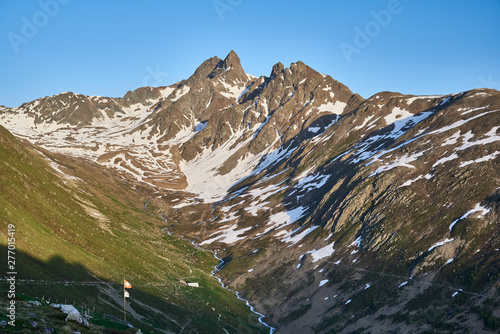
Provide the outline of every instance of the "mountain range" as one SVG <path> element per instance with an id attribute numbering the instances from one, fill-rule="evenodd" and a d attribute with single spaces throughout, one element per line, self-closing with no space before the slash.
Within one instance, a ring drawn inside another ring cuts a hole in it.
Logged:
<path id="1" fill-rule="evenodd" d="M 449 95 L 417 96 L 384 91 L 365 99 L 328 75 L 321 74 L 299 60 L 288 67 L 277 62 L 268 76 L 255 77 L 244 72 L 237 54 L 232 51 L 223 59 L 214 56 L 201 64 L 190 78 L 169 86 L 139 88 L 120 98 L 89 96 L 68 92 L 35 100 L 14 108 L 0 107 L 0 124 L 19 139 L 1 140 L 3 146 L 21 145 L 31 152 L 24 159 L 32 159 L 33 153 L 50 166 L 55 177 L 84 191 L 102 172 L 115 183 L 113 194 L 125 192 L 129 207 L 155 217 L 156 224 L 122 223 L 124 230 L 157 229 L 146 243 L 155 244 L 165 231 L 171 240 L 183 238 L 212 251 L 222 259 L 217 272 L 223 283 L 248 301 L 278 333 L 348 333 L 425 332 L 488 333 L 500 328 L 500 172 L 500 92 L 492 89 L 476 89 Z M 97 205 L 87 204 L 85 227 L 121 219 Z M 65 229 L 66 221 L 36 220 L 40 226 L 50 225 L 50 231 Z M 109 191 L 88 191 L 83 205 Z M 53 244 L 43 246 L 61 257 L 69 256 Z M 15 187 L 18 197 L 29 196 L 29 187 Z M 76 237 L 70 230 L 59 237 L 73 244 Z M 22 212 L 28 204 L 22 201 L 9 204 Z M 97 263 L 88 272 L 107 276 Z M 35 231 L 25 251 L 39 242 Z M 11 168 L 9 173 L 27 175 L 21 168 Z M 266 329 L 252 323 L 245 331 Z M 149 250 L 144 258 L 163 256 Z M 12 167 L 7 153 L 1 163 Z M 168 299 L 172 292 L 157 292 Z M 202 327 L 193 327 L 191 332 L 203 332 Z M 154 271 L 161 275 L 161 264 Z"/>

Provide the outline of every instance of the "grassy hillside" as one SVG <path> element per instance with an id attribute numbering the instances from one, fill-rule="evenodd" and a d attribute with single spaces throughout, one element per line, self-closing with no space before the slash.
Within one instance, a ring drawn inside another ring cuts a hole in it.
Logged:
<path id="1" fill-rule="evenodd" d="M 267 332 L 258 319 L 233 293 L 223 289 L 210 273 L 217 260 L 209 253 L 198 249 L 186 241 L 175 238 L 161 231 L 166 223 L 143 209 L 148 197 L 139 192 L 95 166 L 83 162 L 39 152 L 26 146 L 0 126 L 0 220 L 1 224 L 0 249 L 6 254 L 8 224 L 14 224 L 16 231 L 16 247 L 17 293 L 57 301 L 89 306 L 99 312 L 121 316 L 123 306 L 121 283 L 124 277 L 133 284 L 128 302 L 129 321 L 142 331 L 183 333 L 240 333 Z M 199 282 L 200 288 L 189 288 L 184 282 Z M 7 272 L 6 261 L 2 261 L 1 272 Z M 0 286 L 3 295 L 7 286 L 4 282 Z M 36 280 L 27 283 L 21 280 Z M 85 282 L 96 282 L 85 286 Z"/>

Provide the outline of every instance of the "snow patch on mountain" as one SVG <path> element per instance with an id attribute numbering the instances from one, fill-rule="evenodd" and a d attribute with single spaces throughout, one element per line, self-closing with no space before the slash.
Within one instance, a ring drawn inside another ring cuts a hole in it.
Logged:
<path id="1" fill-rule="evenodd" d="M 378 160 L 381 156 L 390 152 L 400 147 L 400 146 L 387 150 L 380 150 L 384 147 L 384 143 L 390 140 L 395 140 L 404 134 L 417 124 L 433 114 L 431 111 L 418 113 L 414 115 L 408 116 L 406 112 L 397 108 L 394 108 L 393 112 L 385 118 L 386 122 L 390 122 L 390 125 L 393 125 L 393 129 L 385 133 L 376 135 L 370 136 L 360 142 L 354 146 L 354 151 L 352 156 L 350 159 L 351 163 L 354 164 L 367 160 L 373 157 L 373 160 L 366 165 L 368 165 Z"/>
<path id="2" fill-rule="evenodd" d="M 345 108 L 347 104 L 343 102 L 339 101 L 337 101 L 334 103 L 330 102 L 323 104 L 315 109 L 319 112 L 327 112 L 339 115 L 343 113 Z"/>
<path id="3" fill-rule="evenodd" d="M 460 163 L 459 167 L 464 167 L 468 165 L 473 164 L 484 162 L 496 159 L 496 158 L 500 153 L 500 151 L 496 151 L 493 153 L 474 160 L 463 161 L 461 162 Z"/>
<path id="4" fill-rule="evenodd" d="M 180 88 L 175 90 L 175 92 L 174 96 L 171 97 L 171 101 L 174 102 L 178 101 L 180 98 L 190 92 L 190 87 L 185 85 Z"/>
<path id="5" fill-rule="evenodd" d="M 413 179 L 405 181 L 402 185 L 399 186 L 399 188 L 409 186 L 413 183 L 421 179 L 430 179 L 434 176 L 433 175 L 429 173 L 430 174 L 420 175 Z"/>
<path id="6" fill-rule="evenodd" d="M 431 96 L 433 95 L 429 95 L 427 96 L 417 96 L 409 98 L 406 101 L 408 105 L 412 104 L 415 101 L 419 99 L 424 99 L 428 100 L 429 99 L 433 99 L 442 97 L 441 95 L 437 95 Z"/>
<path id="7" fill-rule="evenodd" d="M 366 117 L 361 125 L 354 127 L 354 130 L 359 130 L 365 127 L 375 116 L 376 115 L 371 115 L 367 117 Z"/>
<path id="8" fill-rule="evenodd" d="M 263 232 L 258 234 L 256 237 L 257 238 L 271 231 L 272 230 L 276 230 L 282 228 L 291 224 L 303 217 L 307 209 L 307 208 L 300 206 L 296 208 L 291 210 L 286 210 L 275 213 L 270 216 L 266 224 L 267 228 Z"/>
<path id="9" fill-rule="evenodd" d="M 450 233 L 457 222 L 466 218 L 472 214 L 477 213 L 475 212 L 480 212 L 480 213 L 477 218 L 483 218 L 486 214 L 490 212 L 491 208 L 487 208 L 479 203 L 477 203 L 474 208 L 465 213 L 464 215 L 457 219 L 452 222 L 449 226 Z"/>
<path id="10" fill-rule="evenodd" d="M 384 119 L 386 123 L 386 125 L 389 125 L 395 123 L 396 121 L 405 119 L 413 116 L 413 114 L 406 110 L 395 107 L 392 111 L 391 113 L 384 117 Z"/>
<path id="11" fill-rule="evenodd" d="M 442 143 L 441 146 L 453 145 L 456 144 L 460 136 L 460 131 L 458 131 L 456 132 Z"/>
<path id="12" fill-rule="evenodd" d="M 335 251 L 334 247 L 334 243 L 331 243 L 317 250 L 310 251 L 309 253 L 312 257 L 313 258 L 312 263 L 317 262 L 323 259 L 332 255 Z"/>
<path id="13" fill-rule="evenodd" d="M 175 87 L 166 87 L 160 91 L 162 98 L 167 99 L 170 95 L 175 89 Z"/>
<path id="14" fill-rule="evenodd" d="M 225 174 L 220 174 L 220 169 L 226 161 L 230 158 L 241 148 L 248 144 L 251 138 L 238 142 L 238 139 L 243 135 L 244 130 L 238 129 L 230 139 L 214 150 L 210 148 L 204 148 L 202 152 L 195 158 L 189 161 L 180 161 L 179 166 L 187 178 L 188 184 L 187 191 L 197 194 L 206 202 L 213 202 L 222 200 L 226 195 L 228 190 L 234 185 L 249 175 L 254 168 L 259 164 L 261 157 L 267 152 L 265 151 L 255 155 L 248 153 L 239 159 L 237 165 L 229 172 Z"/>
<path id="15" fill-rule="evenodd" d="M 438 242 L 431 246 L 428 250 L 428 252 L 432 251 L 433 249 L 444 245 L 448 243 L 453 241 L 454 240 L 453 238 L 451 239 L 446 238 L 446 239 L 440 242 Z"/>
<path id="16" fill-rule="evenodd" d="M 230 225 L 225 228 L 215 232 L 209 236 L 218 235 L 200 243 L 200 245 L 210 244 L 216 241 L 228 244 L 231 244 L 244 239 L 247 237 L 241 235 L 248 231 L 252 229 L 252 226 L 236 230 L 237 225 Z"/>
<path id="17" fill-rule="evenodd" d="M 410 163 L 415 161 L 420 157 L 424 155 L 424 153 L 428 150 L 425 150 L 411 154 L 406 154 L 400 157 L 398 157 L 394 159 L 389 163 L 381 166 L 376 170 L 369 175 L 369 177 L 385 172 L 397 167 L 401 167 L 414 168 L 416 167 L 410 164 Z"/>
<path id="18" fill-rule="evenodd" d="M 320 226 L 316 225 L 302 231 L 303 232 L 297 233 L 297 232 L 303 228 L 301 227 L 300 227 L 284 235 L 282 239 L 282 241 L 287 243 L 291 243 L 290 247 L 291 246 L 294 245 L 302 240 L 302 239 L 315 230 Z"/>

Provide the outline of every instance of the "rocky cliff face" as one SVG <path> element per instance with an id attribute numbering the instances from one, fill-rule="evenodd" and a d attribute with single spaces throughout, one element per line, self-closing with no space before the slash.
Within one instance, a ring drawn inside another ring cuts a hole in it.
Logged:
<path id="1" fill-rule="evenodd" d="M 126 113 L 127 109 L 133 109 L 142 106 L 149 106 L 161 97 L 162 88 L 158 88 L 144 87 L 128 93 L 122 98 L 110 98 L 95 96 L 86 96 L 69 92 L 62 93 L 54 96 L 41 98 L 31 102 L 25 103 L 16 109 L 17 112 L 25 114 L 29 118 L 34 118 L 34 124 L 65 124 L 71 126 L 88 126 L 93 124 L 95 120 L 105 120 L 120 117 Z"/>
<path id="2" fill-rule="evenodd" d="M 378 93 L 366 100 L 332 78 L 317 72 L 300 61 L 286 68 L 280 63 L 274 65 L 269 76 L 253 77 L 244 72 L 237 54 L 231 52 L 224 60 L 214 57 L 204 62 L 190 78 L 169 87 L 141 88 L 118 99 L 90 97 L 67 93 L 30 102 L 15 109 L 1 109 L 0 122 L 17 134 L 50 150 L 90 159 L 121 174 L 127 181 L 151 187 L 158 193 L 152 201 L 174 224 L 170 229 L 220 253 L 224 258 L 224 268 L 219 272 L 230 286 L 242 292 L 282 332 L 316 333 L 391 330 L 412 330 L 487 331 L 498 326 L 499 249 L 500 151 L 500 92 L 483 88 L 445 96 L 417 96 L 388 92 Z"/>
<path id="3" fill-rule="evenodd" d="M 418 97 L 389 93 L 378 94 L 341 118 L 327 129 L 313 129 L 314 136 L 279 152 L 276 159 L 234 187 L 225 200 L 217 203 L 202 229 L 179 229 L 204 243 L 215 247 L 228 257 L 223 272 L 236 289 L 248 292 L 247 296 L 262 307 L 283 332 L 328 332 L 335 330 L 348 332 L 365 328 L 401 329 L 406 326 L 418 332 L 418 325 L 445 327 L 455 330 L 479 330 L 484 325 L 465 322 L 486 303 L 497 305 L 498 269 L 493 267 L 499 260 L 499 192 L 498 155 L 500 151 L 498 91 L 476 90 L 445 97 Z M 466 301 L 470 304 L 468 310 L 456 309 Z M 452 315 L 444 320 L 438 316 L 445 312 Z M 431 311 L 425 309 L 430 302 L 434 303 Z"/>

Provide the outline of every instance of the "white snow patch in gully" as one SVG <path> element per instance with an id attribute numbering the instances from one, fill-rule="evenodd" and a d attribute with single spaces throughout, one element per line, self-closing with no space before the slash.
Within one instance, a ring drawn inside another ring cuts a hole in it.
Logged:
<path id="1" fill-rule="evenodd" d="M 408 105 L 409 105 L 415 101 L 415 100 L 422 99 L 433 99 L 443 97 L 439 95 L 432 96 L 430 95 L 426 96 L 417 96 L 410 98 L 409 97 L 406 101 Z"/>
<path id="2" fill-rule="evenodd" d="M 238 182 L 249 175 L 252 170 L 257 166 L 262 155 L 266 153 L 265 151 L 256 155 L 248 153 L 244 156 L 240 158 L 236 166 L 227 174 L 221 175 L 219 171 L 220 167 L 234 154 L 252 139 L 250 138 L 237 144 L 235 143 L 243 134 L 244 130 L 238 130 L 231 138 L 222 145 L 213 150 L 206 148 L 195 158 L 189 161 L 180 161 L 179 166 L 186 177 L 188 182 L 188 186 L 185 190 L 196 194 L 206 202 L 215 202 L 223 199 L 231 187 Z"/>
<path id="3" fill-rule="evenodd" d="M 257 235 L 255 238 L 257 238 L 265 234 L 274 229 L 278 229 L 289 225 L 293 223 L 299 219 L 304 215 L 307 208 L 301 206 L 289 211 L 282 211 L 274 214 L 269 217 L 269 222 L 265 225 L 268 226 L 265 231 Z"/>
<path id="4" fill-rule="evenodd" d="M 433 114 L 433 112 L 423 112 L 402 118 L 407 114 L 407 112 L 396 107 L 391 114 L 385 117 L 385 121 L 389 124 L 393 124 L 394 128 L 388 133 L 369 137 L 355 145 L 353 156 L 351 159 L 352 163 L 357 163 L 361 161 L 367 160 L 373 157 L 373 159 L 366 164 L 367 166 L 380 159 L 384 155 L 397 149 L 419 138 L 419 137 L 414 138 L 395 147 L 384 151 L 380 151 L 380 145 L 376 144 L 389 139 L 396 139 L 406 133 L 409 129 Z M 403 128 L 408 128 L 407 130 L 403 130 Z M 396 118 L 399 114 L 400 118 Z"/>
<path id="5" fill-rule="evenodd" d="M 297 243 L 310 233 L 319 227 L 320 226 L 316 225 L 304 230 L 300 233 L 296 234 L 295 233 L 302 228 L 297 229 L 288 233 L 282 240 L 283 242 L 292 243 L 289 247 Z M 295 234 L 293 237 L 291 236 Z"/>
<path id="6" fill-rule="evenodd" d="M 338 115 L 342 114 L 347 104 L 343 102 L 339 101 L 334 102 L 336 103 L 329 102 L 320 106 L 316 108 L 318 112 L 328 112 L 333 113 Z"/>
<path id="7" fill-rule="evenodd" d="M 334 243 L 332 243 L 328 245 L 317 250 L 315 250 L 308 252 L 313 258 L 312 263 L 316 262 L 324 258 L 331 256 L 335 251 L 334 247 Z"/>
<path id="8" fill-rule="evenodd" d="M 490 154 L 474 160 L 464 161 L 461 162 L 459 166 L 460 167 L 464 167 L 471 164 L 479 163 L 484 162 L 495 159 L 500 153 L 500 151 L 495 151 L 494 153 Z"/>
<path id="9" fill-rule="evenodd" d="M 371 115 L 367 117 L 366 117 L 361 125 L 354 128 L 354 130 L 358 130 L 364 128 L 375 115 Z"/>
<path id="10" fill-rule="evenodd" d="M 317 172 L 310 174 L 306 174 L 312 169 L 309 169 L 298 177 L 295 179 L 299 179 L 298 183 L 293 186 L 293 190 L 301 192 L 307 192 L 313 189 L 317 189 L 321 187 L 326 184 L 331 175 L 324 175 L 319 172 Z"/>
<path id="11" fill-rule="evenodd" d="M 433 175 L 429 173 L 425 175 L 420 175 L 414 179 L 410 180 L 408 180 L 398 187 L 399 188 L 409 186 L 413 183 L 421 179 L 430 179 L 434 176 Z"/>
<path id="12" fill-rule="evenodd" d="M 461 131 L 460 130 L 458 131 L 447 139 L 441 144 L 441 146 L 452 145 L 457 143 L 458 139 L 460 136 Z"/>
<path id="13" fill-rule="evenodd" d="M 321 280 L 319 284 L 319 288 L 320 287 L 326 284 L 329 280 L 327 279 L 323 280 Z"/>
<path id="14" fill-rule="evenodd" d="M 175 96 L 171 98 L 172 103 L 173 102 L 175 102 L 178 100 L 183 96 L 187 94 L 190 90 L 190 88 L 191 87 L 183 85 L 179 90 L 178 88 L 175 92 Z M 169 95 L 171 95 L 170 93 Z"/>
<path id="15" fill-rule="evenodd" d="M 352 242 L 348 247 L 354 246 L 358 246 L 356 247 L 360 248 L 362 240 L 362 236 L 360 236 Z"/>
<path id="16" fill-rule="evenodd" d="M 222 242 L 227 244 L 231 244 L 246 238 L 243 236 L 239 236 L 241 235 L 251 229 L 252 229 L 252 226 L 244 228 L 236 231 L 237 225 L 232 225 L 224 229 L 214 232 L 211 236 L 215 234 L 222 233 L 222 234 L 207 240 L 203 241 L 200 245 L 208 244 L 212 243 L 216 241 Z"/>
<path id="17" fill-rule="evenodd" d="M 406 110 L 395 107 L 392 111 L 391 113 L 384 117 L 384 121 L 385 120 L 387 125 L 389 125 L 396 122 L 396 121 L 405 119 L 413 116 L 413 114 Z"/>
<path id="18" fill-rule="evenodd" d="M 449 226 L 449 229 L 451 233 L 452 229 L 457 222 L 468 217 L 470 215 L 477 212 L 481 212 L 481 213 L 478 217 L 478 218 L 482 218 L 485 215 L 490 212 L 491 208 L 487 208 L 479 203 L 477 203 L 474 208 L 465 213 L 464 215 L 452 222 Z"/>
<path id="19" fill-rule="evenodd" d="M 194 131 L 196 133 L 197 133 L 205 129 L 207 125 L 207 122 L 202 122 L 200 123 L 199 123 L 195 126 Z"/>
<path id="20" fill-rule="evenodd" d="M 428 253 L 429 252 L 434 249 L 434 248 L 439 247 L 450 242 L 454 240 L 455 239 L 450 239 L 446 238 L 445 240 L 437 243 L 432 246 L 428 249 Z"/>

